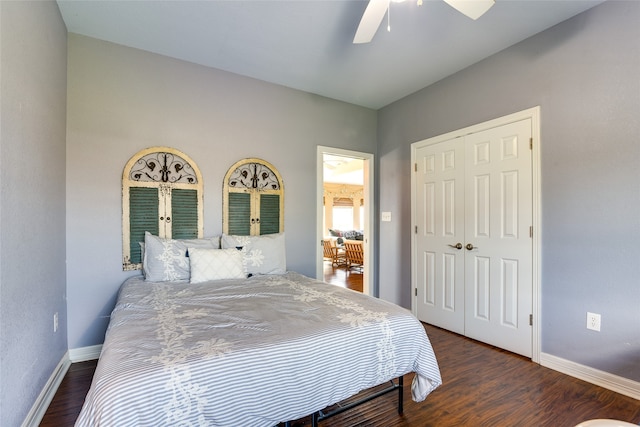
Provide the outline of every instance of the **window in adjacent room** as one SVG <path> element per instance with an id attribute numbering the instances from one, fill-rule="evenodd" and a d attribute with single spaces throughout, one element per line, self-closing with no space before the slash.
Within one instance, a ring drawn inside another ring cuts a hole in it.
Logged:
<path id="1" fill-rule="evenodd" d="M 333 224 L 332 228 L 339 230 L 354 230 L 353 211 L 353 206 L 333 206 Z"/>
<path id="2" fill-rule="evenodd" d="M 252 158 L 239 161 L 230 168 L 224 178 L 223 191 L 223 233 L 234 235 L 258 235 L 278 233 L 284 231 L 284 190 L 282 178 L 277 170 L 272 164 L 260 159 Z"/>
<path id="3" fill-rule="evenodd" d="M 166 147 L 152 147 L 136 153 L 125 166 L 122 179 L 123 243 L 123 270 L 141 269 L 142 257 L 142 245 L 145 231 L 163 238 L 186 239 L 201 238 L 203 234 L 203 183 L 201 173 L 193 161 L 185 154 L 175 149 Z"/>

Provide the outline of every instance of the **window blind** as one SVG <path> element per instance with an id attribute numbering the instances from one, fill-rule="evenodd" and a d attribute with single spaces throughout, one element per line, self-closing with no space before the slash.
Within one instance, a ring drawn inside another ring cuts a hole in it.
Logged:
<path id="1" fill-rule="evenodd" d="M 130 262 L 134 264 L 142 263 L 140 242 L 144 242 L 144 232 L 148 231 L 153 234 L 158 235 L 158 208 L 159 204 L 157 188 L 137 187 L 129 187 L 129 213 L 130 228 L 129 232 L 130 238 Z"/>
<path id="2" fill-rule="evenodd" d="M 278 233 L 280 230 L 280 195 L 262 194 L 260 197 L 260 234 L 269 234 Z"/>
<path id="3" fill-rule="evenodd" d="M 249 193 L 240 193 L 230 192 L 228 195 L 229 204 L 228 211 L 228 234 L 233 235 L 249 235 L 250 233 L 251 206 L 250 195 Z"/>
<path id="4" fill-rule="evenodd" d="M 198 200 L 197 191 L 188 189 L 173 189 L 171 195 L 171 207 L 172 239 L 194 239 L 198 237 Z"/>

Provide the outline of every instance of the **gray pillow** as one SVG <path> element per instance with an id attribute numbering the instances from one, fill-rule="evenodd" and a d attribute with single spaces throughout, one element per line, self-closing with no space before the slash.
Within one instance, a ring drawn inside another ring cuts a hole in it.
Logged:
<path id="1" fill-rule="evenodd" d="M 204 239 L 167 239 L 156 236 L 148 232 L 145 232 L 145 240 L 143 262 L 143 273 L 146 281 L 178 281 L 190 279 L 190 265 L 187 248 L 216 249 L 219 247 L 218 238 Z"/>
<path id="2" fill-rule="evenodd" d="M 222 248 L 232 248 L 241 249 L 244 255 L 246 268 L 249 274 L 282 274 L 286 273 L 286 262 L 285 237 L 284 233 L 277 233 L 268 235 L 252 236 L 222 235 L 221 242 Z"/>

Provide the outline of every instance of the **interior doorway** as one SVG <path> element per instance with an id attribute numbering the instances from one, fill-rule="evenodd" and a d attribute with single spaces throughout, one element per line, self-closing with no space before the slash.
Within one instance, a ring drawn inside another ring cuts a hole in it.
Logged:
<path id="1" fill-rule="evenodd" d="M 353 240 L 361 242 L 363 253 L 363 264 L 351 267 L 344 265 L 344 274 L 362 274 L 362 292 L 371 295 L 372 271 L 372 252 L 374 239 L 373 230 L 373 154 L 321 146 L 317 148 L 317 232 L 316 277 L 323 281 L 325 276 L 324 269 L 323 240 L 329 239 L 338 244 Z"/>

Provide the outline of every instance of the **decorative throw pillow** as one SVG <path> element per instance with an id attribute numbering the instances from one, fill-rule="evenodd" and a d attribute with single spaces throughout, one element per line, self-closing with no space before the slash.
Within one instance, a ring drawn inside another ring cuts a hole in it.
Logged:
<path id="1" fill-rule="evenodd" d="M 329 229 L 330 235 L 334 237 L 342 237 L 342 232 L 339 230 Z"/>
<path id="2" fill-rule="evenodd" d="M 145 239 L 143 261 L 143 273 L 146 281 L 172 281 L 189 280 L 190 276 L 190 265 L 187 251 L 187 247 L 202 248 L 217 248 L 219 244 L 218 238 L 204 239 L 186 239 L 182 240 L 161 238 L 145 231 Z"/>
<path id="3" fill-rule="evenodd" d="M 342 233 L 342 236 L 346 239 L 351 240 L 355 240 L 356 238 L 357 232 L 354 230 L 347 230 Z"/>
<path id="4" fill-rule="evenodd" d="M 286 273 L 286 261 L 285 238 L 284 233 L 255 236 L 222 235 L 221 242 L 222 248 L 232 248 L 241 249 L 244 256 L 247 272 L 251 274 L 282 274 Z"/>
<path id="5" fill-rule="evenodd" d="M 247 276 L 244 264 L 244 256 L 242 252 L 234 248 L 230 249 L 200 249 L 188 247 L 191 270 L 190 283 L 199 283 L 207 281 L 216 280 L 242 278 L 246 278 Z"/>

